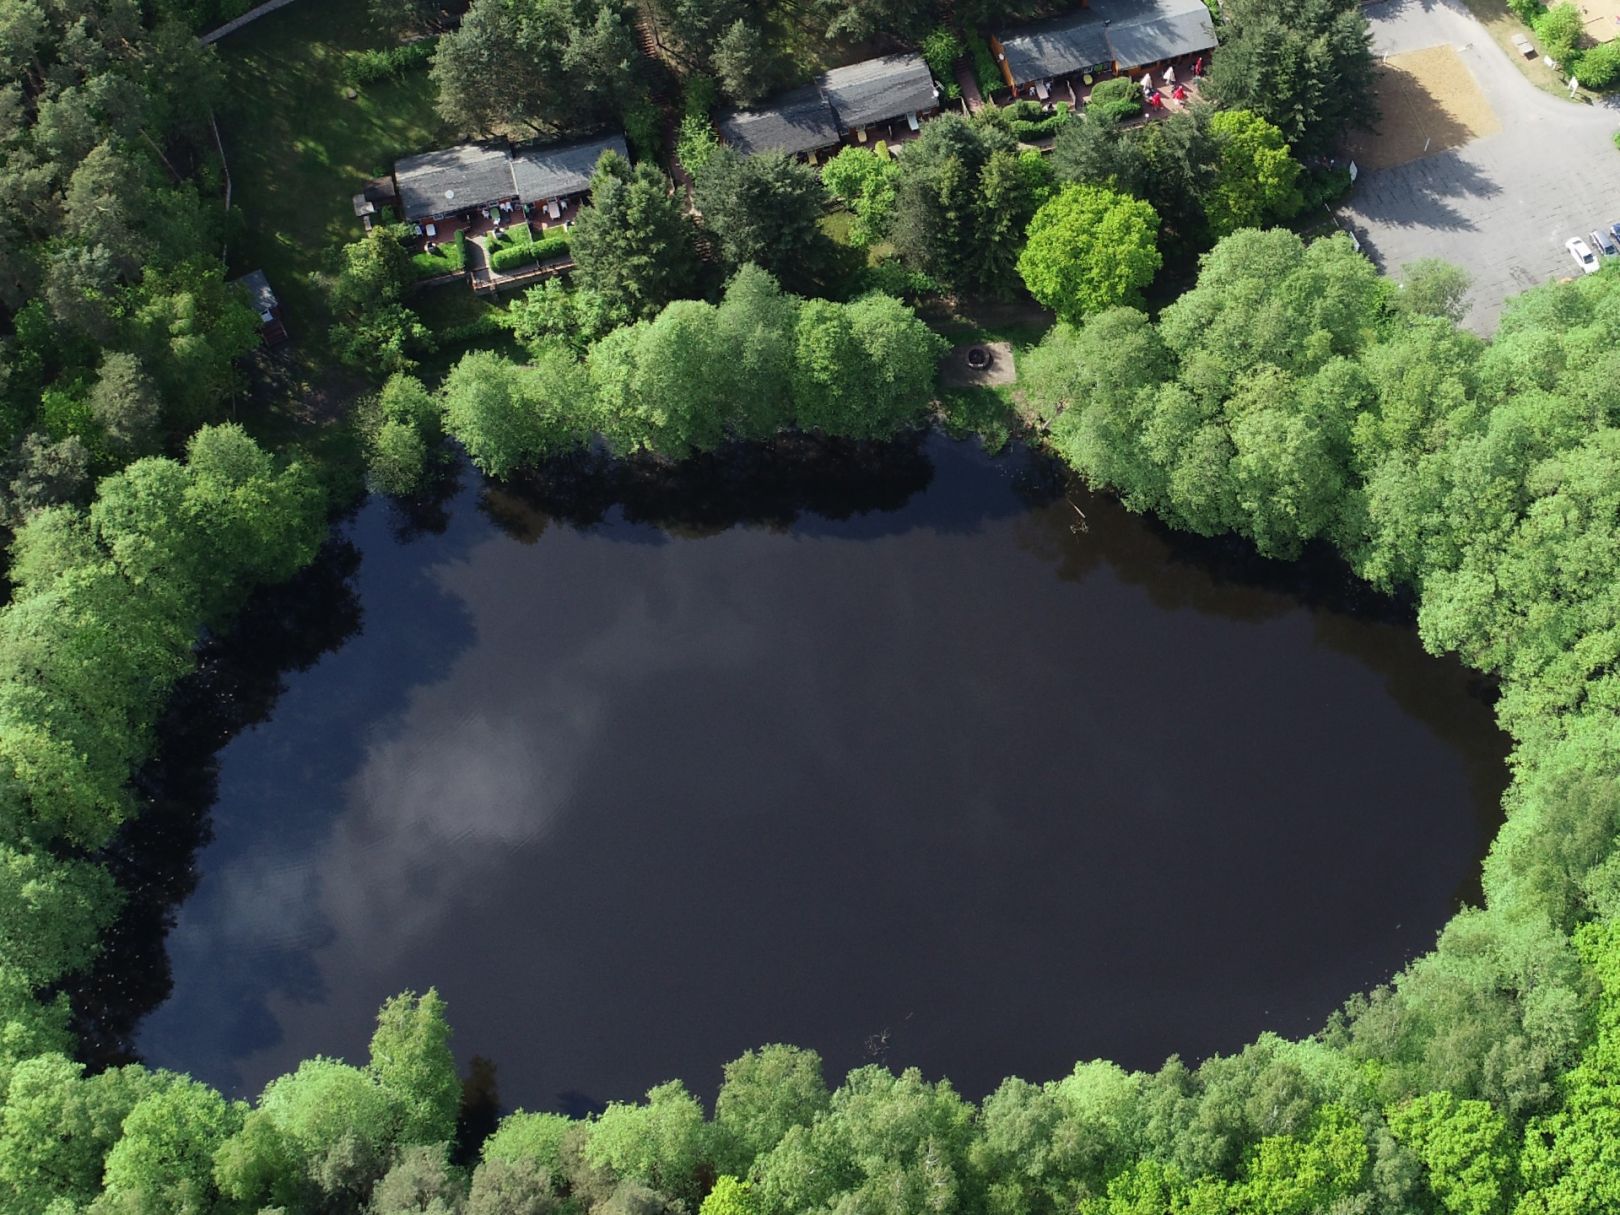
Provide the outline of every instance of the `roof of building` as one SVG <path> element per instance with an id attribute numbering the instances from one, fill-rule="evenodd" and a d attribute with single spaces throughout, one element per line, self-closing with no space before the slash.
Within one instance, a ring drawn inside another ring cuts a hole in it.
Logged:
<path id="1" fill-rule="evenodd" d="M 406 219 L 416 219 L 489 205 L 512 197 L 517 193 L 510 156 L 506 148 L 478 145 L 463 145 L 405 158 L 395 164 L 395 178 Z"/>
<path id="2" fill-rule="evenodd" d="M 773 151 L 795 154 L 827 147 L 840 141 L 838 122 L 830 104 L 819 88 L 812 85 L 779 95 L 771 107 L 733 111 L 721 117 L 717 126 L 726 143 L 744 155 Z"/>
<path id="3" fill-rule="evenodd" d="M 940 101 L 928 66 L 919 53 L 887 55 L 828 71 L 817 79 L 821 89 L 843 129 L 848 130 L 936 108 Z"/>
<path id="4" fill-rule="evenodd" d="M 1217 44 L 1212 17 L 1203 0 L 1093 0 L 1093 10 L 1106 19 L 1107 36 L 1113 52 L 1112 57 L 1121 70 L 1213 49 Z"/>
<path id="5" fill-rule="evenodd" d="M 1010 70 L 1016 84 L 1059 76 L 1112 62 L 1125 69 L 1211 49 L 1217 44 L 1210 12 L 1202 0 L 1091 0 L 1090 7 L 1064 17 L 1022 28 L 999 38 Z"/>
<path id="6" fill-rule="evenodd" d="M 1090 9 L 1069 16 L 1025 27 L 999 38 L 1007 65 L 1016 84 L 1064 75 L 1111 62 L 1113 57 L 1102 20 Z"/>
<path id="7" fill-rule="evenodd" d="M 609 150 L 628 160 L 629 154 L 624 136 L 616 134 L 587 141 L 516 149 L 512 156 L 512 171 L 520 200 L 526 203 L 565 197 L 587 191 L 598 159 Z"/>
<path id="8" fill-rule="evenodd" d="M 271 319 L 273 310 L 279 305 L 263 270 L 256 270 L 235 280 L 234 284 L 240 287 L 247 293 L 250 303 L 263 320 L 267 321 Z"/>

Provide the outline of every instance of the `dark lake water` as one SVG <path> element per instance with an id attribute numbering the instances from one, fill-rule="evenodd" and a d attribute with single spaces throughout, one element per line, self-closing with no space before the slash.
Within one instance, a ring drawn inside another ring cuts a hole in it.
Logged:
<path id="1" fill-rule="evenodd" d="M 262 717 L 219 751 L 212 829 L 167 942 L 173 992 L 138 1028 L 143 1057 L 246 1095 L 313 1053 L 362 1058 L 377 1004 L 398 990 L 436 985 L 450 1003 L 459 1056 L 493 1059 L 504 1103 L 579 1110 L 678 1076 L 711 1093 L 723 1063 L 756 1044 L 785 1040 L 822 1051 L 831 1077 L 872 1058 L 949 1076 L 976 1098 L 1008 1073 L 1046 1080 L 1098 1055 L 1140 1067 L 1237 1048 L 1266 1028 L 1301 1034 L 1426 945 L 1470 886 L 1496 819 L 1504 748 L 1485 696 L 1457 664 L 1425 657 L 1408 622 L 1330 563 L 1264 564 L 1234 545 L 1191 542 L 1063 485 L 1045 462 L 931 437 L 902 447 L 800 451 L 692 469 L 676 486 L 634 471 L 597 490 L 589 473 L 541 492 L 487 491 L 471 477 L 426 532 L 373 500 L 343 530 L 352 578 L 329 577 L 309 616 L 348 640 L 263 694 Z M 257 660 L 276 646 L 267 615 L 226 645 Z M 230 734 L 195 712 L 192 732 Z"/>

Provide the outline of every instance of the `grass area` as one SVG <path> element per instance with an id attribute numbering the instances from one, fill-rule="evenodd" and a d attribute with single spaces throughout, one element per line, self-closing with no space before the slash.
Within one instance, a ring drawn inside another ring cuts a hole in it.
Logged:
<path id="1" fill-rule="evenodd" d="M 325 360 L 325 335 L 331 321 L 312 276 L 330 269 L 335 250 L 362 232 L 350 201 L 366 179 L 387 172 L 399 156 L 448 143 L 454 138 L 434 113 L 432 88 L 425 69 L 413 69 L 400 80 L 363 87 L 354 100 L 345 97 L 344 52 L 388 45 L 388 39 L 373 29 L 362 0 L 330 0 L 326 3 L 293 5 L 268 15 L 217 45 L 231 85 L 231 101 L 218 117 L 233 182 L 233 200 L 246 220 L 244 237 L 229 251 L 232 274 L 262 267 L 281 299 L 302 360 L 311 365 Z"/>
<path id="2" fill-rule="evenodd" d="M 503 313 L 505 304 L 499 297 L 475 294 L 461 285 L 423 288 L 408 297 L 411 307 L 440 339 L 438 350 L 422 359 L 418 374 L 430 385 L 436 383 L 464 354 L 473 349 L 490 350 L 514 360 L 526 360 L 527 354 L 506 329 L 489 327 L 489 319 Z"/>
<path id="3" fill-rule="evenodd" d="M 1054 323 L 1053 316 L 1030 299 L 1006 300 L 959 299 L 950 313 L 924 309 L 924 320 L 955 346 L 975 343 L 1007 342 L 1012 348 L 1015 368 L 1022 354 L 1040 342 Z M 1013 435 L 1023 432 L 1033 420 L 1025 414 L 1016 383 L 1002 386 L 941 388 L 939 417 L 947 432 L 957 437 L 976 433 L 992 451 L 1001 448 Z"/>
<path id="4" fill-rule="evenodd" d="M 1525 58 L 1509 39 L 1516 33 L 1528 35 L 1540 50 L 1539 41 L 1535 39 L 1533 33 L 1508 6 L 1504 0 L 1465 0 L 1467 8 L 1486 28 L 1493 38 L 1531 82 L 1544 91 L 1563 98 L 1569 97 L 1567 77 L 1547 67 L 1539 54 L 1534 60 Z M 1576 95 L 1589 103 L 1596 95 L 1581 89 Z"/>

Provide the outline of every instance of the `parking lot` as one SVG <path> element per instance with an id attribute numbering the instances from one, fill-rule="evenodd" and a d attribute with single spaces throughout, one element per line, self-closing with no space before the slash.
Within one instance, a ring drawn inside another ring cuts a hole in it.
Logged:
<path id="1" fill-rule="evenodd" d="M 1380 0 L 1367 6 L 1378 54 L 1394 57 L 1449 44 L 1469 70 L 1501 126 L 1500 130 L 1393 167 L 1364 170 L 1339 214 L 1382 268 L 1398 277 L 1401 265 L 1426 257 L 1439 257 L 1464 267 L 1474 278 L 1467 324 L 1483 334 L 1494 330 L 1505 299 L 1531 286 L 1579 273 L 1564 242 L 1620 219 L 1620 152 L 1611 140 L 1620 123 L 1620 109 L 1573 104 L 1539 91 L 1521 74 L 1459 0 Z M 1437 106 L 1434 122 L 1446 121 Z"/>

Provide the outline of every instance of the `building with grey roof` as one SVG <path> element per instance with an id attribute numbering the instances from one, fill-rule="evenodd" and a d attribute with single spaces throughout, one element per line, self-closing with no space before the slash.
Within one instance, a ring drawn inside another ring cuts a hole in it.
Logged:
<path id="1" fill-rule="evenodd" d="M 244 292 L 250 305 L 259 316 L 262 341 L 273 346 L 288 337 L 278 300 L 274 294 L 267 277 L 262 270 L 255 270 L 231 282 Z"/>
<path id="2" fill-rule="evenodd" d="M 928 66 L 919 53 L 889 55 L 830 70 L 816 80 L 843 131 L 849 131 L 890 120 L 931 112 L 939 106 L 939 95 Z"/>
<path id="3" fill-rule="evenodd" d="M 511 156 L 505 148 L 470 144 L 404 158 L 395 164 L 395 180 L 405 219 L 413 221 L 427 220 L 496 204 L 516 197 L 518 192 L 513 173 Z"/>
<path id="4" fill-rule="evenodd" d="M 1089 71 L 1110 70 L 1114 58 L 1102 22 L 1088 9 L 1071 15 L 1027 27 L 1000 39 L 996 54 L 1010 85 L 1017 87 L 1033 81 Z"/>
<path id="5" fill-rule="evenodd" d="M 1188 55 L 1208 52 L 1217 45 L 1213 21 L 1204 0 L 1090 0 L 1088 5 L 1067 16 L 1022 28 L 990 41 L 1006 80 L 1015 90 L 1036 81 L 1086 72 L 1128 71 Z"/>
<path id="6" fill-rule="evenodd" d="M 775 151 L 795 155 L 811 152 L 840 143 L 841 135 L 836 115 L 819 87 L 812 85 L 779 95 L 770 106 L 729 112 L 715 124 L 725 143 L 744 155 Z"/>
<path id="7" fill-rule="evenodd" d="M 512 156 L 512 171 L 518 198 L 525 204 L 566 198 L 587 192 L 597 163 L 602 155 L 610 151 L 628 160 L 629 153 L 624 136 L 616 135 L 581 142 L 514 149 Z"/>
<path id="8" fill-rule="evenodd" d="M 1092 9 L 1102 17 L 1116 70 L 1125 71 L 1185 56 L 1210 52 L 1217 44 L 1212 15 L 1202 0 L 1092 0 Z"/>

